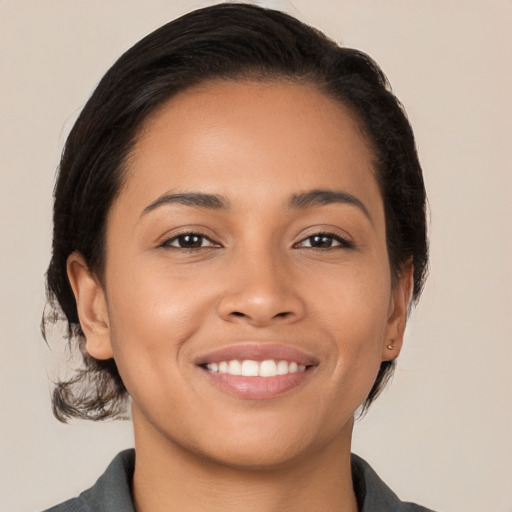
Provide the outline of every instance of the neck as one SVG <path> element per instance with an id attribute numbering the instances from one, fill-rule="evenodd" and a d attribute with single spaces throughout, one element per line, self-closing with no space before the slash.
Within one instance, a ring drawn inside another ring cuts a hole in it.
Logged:
<path id="1" fill-rule="evenodd" d="M 137 512 L 157 512 L 173 510 L 184 512 L 201 510 L 229 512 L 243 510 L 247 512 L 281 512 L 285 511 L 304 512 L 319 510 L 326 512 L 357 512 L 357 505 L 353 489 L 350 461 L 350 449 L 352 420 L 346 430 L 321 449 L 303 456 L 299 459 L 271 468 L 248 468 L 232 467 L 211 460 L 183 448 L 154 432 L 148 432 L 148 426 L 141 427 L 135 422 L 136 463 L 133 484 L 134 501 Z"/>

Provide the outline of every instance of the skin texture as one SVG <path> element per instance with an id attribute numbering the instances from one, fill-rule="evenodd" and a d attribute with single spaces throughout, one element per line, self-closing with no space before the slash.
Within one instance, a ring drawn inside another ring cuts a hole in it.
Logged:
<path id="1" fill-rule="evenodd" d="M 371 151 L 350 110 L 310 86 L 287 83 L 222 82 L 206 84 L 180 94 L 161 107 L 143 128 L 128 165 L 127 178 L 110 212 L 107 225 L 107 255 L 103 282 L 90 273 L 80 253 L 70 255 L 68 269 L 90 355 L 101 359 L 114 357 L 131 398 L 137 456 L 133 494 L 138 511 L 181 510 L 311 511 L 356 510 L 349 463 L 353 415 L 372 387 L 382 360 L 396 358 L 401 348 L 411 287 L 411 267 L 404 268 L 401 279 L 392 287 L 386 244 L 383 202 L 374 176 Z M 315 363 L 299 386 L 277 396 L 259 401 L 226 393 L 213 383 L 197 362 L 211 351 L 240 344 L 278 344 L 298 349 Z M 364 206 L 341 202 L 298 208 L 289 206 L 291 196 L 318 189 L 348 193 Z M 213 208 L 171 203 L 153 204 L 164 195 L 194 192 L 222 196 L 229 207 Z M 194 250 L 180 247 L 177 236 L 192 232 L 204 236 Z M 324 248 L 311 247 L 313 234 L 332 233 Z"/>

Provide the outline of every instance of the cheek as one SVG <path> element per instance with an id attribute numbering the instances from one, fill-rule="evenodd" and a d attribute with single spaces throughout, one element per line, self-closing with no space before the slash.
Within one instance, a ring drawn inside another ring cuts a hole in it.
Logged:
<path id="1" fill-rule="evenodd" d="M 146 343 L 158 343 L 161 337 L 166 338 L 167 342 L 178 343 L 185 330 L 193 329 L 204 309 L 204 290 L 197 290 L 190 278 L 184 278 L 179 271 L 162 268 L 158 262 L 153 264 L 141 262 L 133 270 L 121 262 L 112 269 L 111 278 L 108 284 L 108 293 L 109 312 L 117 330 L 122 329 L 129 338 L 138 338 Z"/>
<path id="2" fill-rule="evenodd" d="M 337 280 L 330 280 L 339 284 L 325 288 L 318 300 L 317 314 L 322 316 L 322 325 L 326 335 L 336 347 L 337 356 L 332 366 L 333 379 L 332 383 L 340 389 L 344 388 L 348 381 L 364 394 L 367 387 L 372 385 L 379 369 L 382 357 L 382 346 L 386 339 L 388 314 L 391 292 L 391 282 L 389 270 L 377 261 L 373 264 L 346 273 Z"/>
<path id="3" fill-rule="evenodd" d="M 134 386 L 143 387 L 144 383 L 155 381 L 149 388 L 156 389 L 158 370 L 165 364 L 160 377 L 167 375 L 172 377 L 188 339 L 193 338 L 203 321 L 207 310 L 205 304 L 208 300 L 204 293 L 195 293 L 190 284 L 177 276 L 165 277 L 155 266 L 145 269 L 141 265 L 138 272 L 132 272 L 126 279 L 112 271 L 108 299 L 111 338 L 115 359 L 124 382 L 131 395 L 136 392 Z"/>
<path id="4" fill-rule="evenodd" d="M 391 282 L 389 269 L 376 258 L 363 265 L 357 265 L 326 276 L 324 286 L 317 291 L 317 310 L 323 313 L 331 329 L 341 339 L 367 341 L 361 345 L 371 345 L 372 340 L 376 342 L 384 335 L 391 294 Z M 351 346 L 352 342 L 346 345 Z"/>

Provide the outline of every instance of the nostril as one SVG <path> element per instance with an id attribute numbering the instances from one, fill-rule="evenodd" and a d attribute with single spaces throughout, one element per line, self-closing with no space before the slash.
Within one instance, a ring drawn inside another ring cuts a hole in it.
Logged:
<path id="1" fill-rule="evenodd" d="M 235 311 L 231 313 L 233 314 L 232 315 L 240 317 L 244 317 L 245 316 L 244 313 L 236 311 Z"/>

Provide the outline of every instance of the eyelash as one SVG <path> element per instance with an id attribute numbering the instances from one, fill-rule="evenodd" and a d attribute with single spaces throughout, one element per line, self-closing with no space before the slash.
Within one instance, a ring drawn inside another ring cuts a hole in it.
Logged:
<path id="1" fill-rule="evenodd" d="M 339 245 L 331 245 L 328 247 L 322 247 L 302 246 L 309 249 L 321 250 L 326 251 L 333 249 L 352 249 L 356 246 L 352 242 L 334 233 L 328 232 L 318 232 L 310 235 L 293 246 L 296 247 L 300 247 L 306 240 L 310 240 L 317 237 L 322 238 L 327 238 L 331 239 L 331 243 L 335 241 L 339 243 Z"/>
<path id="2" fill-rule="evenodd" d="M 298 248 L 302 247 L 315 250 L 326 251 L 337 248 L 344 249 L 352 249 L 355 247 L 353 243 L 342 237 L 334 233 L 326 232 L 319 232 L 310 235 L 294 245 L 293 248 Z M 207 248 L 217 248 L 221 246 L 215 243 L 207 236 L 198 232 L 185 232 L 168 239 L 163 242 L 159 247 L 185 250 L 191 252 Z M 310 245 L 312 239 L 317 237 L 320 238 L 326 238 L 331 239 L 331 245 L 327 247 L 314 247 L 313 245 L 305 246 L 302 245 L 305 241 L 310 240 Z M 186 247 L 173 245 L 174 242 L 180 242 L 180 238 L 183 241 L 185 237 L 194 237 L 198 239 L 198 243 L 202 243 L 199 247 Z M 203 246 L 202 244 L 203 241 L 208 241 L 211 245 Z M 332 245 L 333 242 L 336 242 L 340 245 Z"/>
<path id="3" fill-rule="evenodd" d="M 198 232 L 184 232 L 165 240 L 159 247 L 167 248 L 178 249 L 189 251 L 197 251 L 201 249 L 210 248 L 214 248 L 221 247 L 210 239 L 210 238 L 203 234 Z M 192 247 L 185 247 L 172 245 L 174 241 L 179 243 L 180 239 L 182 240 L 186 237 L 195 237 L 199 239 L 200 243 L 204 241 L 208 241 L 211 245 L 206 246 Z"/>

